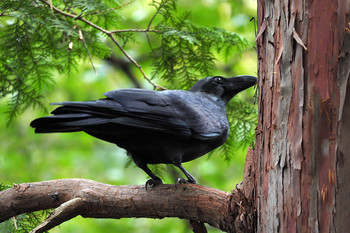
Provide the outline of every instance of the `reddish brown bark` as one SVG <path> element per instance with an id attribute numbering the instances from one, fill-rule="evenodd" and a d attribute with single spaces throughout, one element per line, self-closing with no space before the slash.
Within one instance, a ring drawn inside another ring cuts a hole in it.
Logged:
<path id="1" fill-rule="evenodd" d="M 342 217 L 337 213 L 342 213 L 349 217 L 349 203 L 343 206 L 344 196 L 349 189 L 345 183 L 345 175 L 349 175 L 350 159 L 344 153 L 349 155 L 349 147 L 344 141 L 349 138 L 349 123 L 345 120 L 349 111 L 349 88 L 348 83 L 350 68 L 350 35 L 348 30 L 350 19 L 350 2 L 341 0 L 301 1 L 267 1 L 259 0 L 258 5 L 258 21 L 260 28 L 266 28 L 258 39 L 259 63 L 259 115 L 256 146 L 254 157 L 257 177 L 256 182 L 257 191 L 256 202 L 258 210 L 258 232 L 346 232 L 350 227 L 350 221 L 341 222 Z"/>

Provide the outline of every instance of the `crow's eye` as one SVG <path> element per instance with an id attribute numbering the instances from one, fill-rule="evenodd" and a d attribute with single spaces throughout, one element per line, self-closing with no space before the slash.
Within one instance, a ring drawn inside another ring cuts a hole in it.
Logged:
<path id="1" fill-rule="evenodd" d="M 218 76 L 213 78 L 213 83 L 219 85 L 217 84 L 222 84 L 223 82 L 222 77 Z"/>

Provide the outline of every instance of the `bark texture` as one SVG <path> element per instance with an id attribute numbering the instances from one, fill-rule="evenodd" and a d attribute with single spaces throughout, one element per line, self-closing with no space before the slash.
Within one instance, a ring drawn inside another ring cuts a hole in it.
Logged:
<path id="1" fill-rule="evenodd" d="M 204 222 L 222 230 L 229 232 L 252 232 L 251 223 L 251 219 L 249 214 L 250 208 L 247 201 L 240 191 L 234 191 L 230 194 L 222 191 L 197 185 L 189 184 L 177 185 L 160 185 L 146 191 L 144 186 L 117 186 L 109 185 L 90 180 L 80 179 L 65 179 L 16 185 L 12 188 L 0 192 L 0 222 L 22 213 L 51 208 L 56 208 L 51 214 L 46 221 L 39 225 L 33 232 L 43 232 L 53 227 L 78 215 L 91 218 L 124 218 L 137 217 L 154 218 L 175 217 Z"/>
<path id="2" fill-rule="evenodd" d="M 259 114 L 254 164 L 258 178 L 256 180 L 256 204 L 258 211 L 258 232 L 347 232 L 350 227 L 349 214 L 350 202 L 345 199 L 350 190 L 348 179 L 350 174 L 349 139 L 350 90 L 348 81 L 350 69 L 350 36 L 349 32 L 350 14 L 350 0 L 292 1 L 280 1 L 258 0 L 258 22 L 259 26 L 258 43 L 259 81 Z"/>

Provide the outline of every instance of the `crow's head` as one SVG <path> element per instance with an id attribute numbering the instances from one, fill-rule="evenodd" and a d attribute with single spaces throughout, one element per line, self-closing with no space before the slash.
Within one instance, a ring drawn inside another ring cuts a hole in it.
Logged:
<path id="1" fill-rule="evenodd" d="M 190 90 L 192 92 L 199 92 L 204 93 L 210 95 L 213 99 L 224 102 L 226 104 L 238 93 L 252 86 L 257 82 L 257 78 L 253 76 L 241 75 L 243 76 L 238 76 L 230 78 L 226 78 L 219 76 L 210 77 L 204 78 L 198 81 Z"/>

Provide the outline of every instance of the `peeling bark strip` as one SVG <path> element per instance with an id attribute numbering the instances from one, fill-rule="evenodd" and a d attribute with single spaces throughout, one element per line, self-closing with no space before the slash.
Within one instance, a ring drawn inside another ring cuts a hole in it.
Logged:
<path id="1" fill-rule="evenodd" d="M 128 218 L 132 217 L 141 218 L 154 218 L 175 217 L 205 222 L 215 227 L 228 232 L 250 232 L 254 231 L 248 227 L 251 225 L 251 214 L 250 216 L 251 205 L 240 191 L 235 191 L 231 194 L 222 191 L 193 184 L 173 185 L 160 185 L 148 191 L 146 191 L 144 186 L 138 186 L 134 185 L 126 186 L 117 186 L 109 185 L 90 180 L 80 179 L 65 179 L 16 185 L 12 188 L 0 192 L 0 222 L 22 213 L 52 208 L 56 208 L 50 215 L 46 221 L 42 223 L 35 229 L 31 232 L 43 232 L 52 228 L 78 215 L 91 218 Z"/>
<path id="2" fill-rule="evenodd" d="M 255 155 L 256 180 L 257 184 L 258 232 L 347 232 L 350 228 L 350 203 L 347 199 L 350 191 L 349 179 L 350 175 L 350 120 L 349 76 L 350 72 L 350 0 L 286 0 L 280 1 L 258 0 L 258 25 L 265 29 L 257 40 L 259 65 L 259 114 Z"/>

